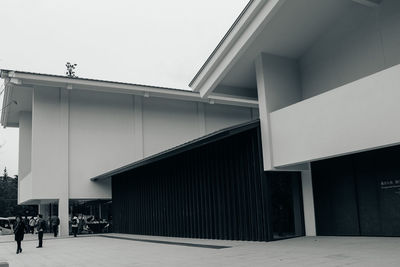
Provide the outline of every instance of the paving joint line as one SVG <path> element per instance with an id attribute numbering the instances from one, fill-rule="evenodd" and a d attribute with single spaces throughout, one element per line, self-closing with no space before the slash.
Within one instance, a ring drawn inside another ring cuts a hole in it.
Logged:
<path id="1" fill-rule="evenodd" d="M 220 249 L 231 248 L 231 246 L 215 245 L 202 244 L 194 243 L 181 242 L 171 241 L 161 240 L 147 239 L 133 238 L 116 236 L 104 235 L 99 235 L 99 236 L 107 238 L 119 239 L 126 240 L 142 242 L 155 243 L 169 245 L 185 246 L 190 247 L 206 248 L 211 249 Z"/>

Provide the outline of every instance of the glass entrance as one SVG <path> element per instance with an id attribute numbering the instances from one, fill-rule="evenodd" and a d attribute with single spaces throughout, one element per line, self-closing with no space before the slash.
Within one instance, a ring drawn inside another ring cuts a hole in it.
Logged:
<path id="1" fill-rule="evenodd" d="M 275 172 L 271 173 L 267 173 L 268 181 L 269 179 L 271 220 L 270 222 L 273 240 L 295 237 L 304 235 L 303 218 L 302 197 L 301 192 L 300 173 L 294 172 Z"/>

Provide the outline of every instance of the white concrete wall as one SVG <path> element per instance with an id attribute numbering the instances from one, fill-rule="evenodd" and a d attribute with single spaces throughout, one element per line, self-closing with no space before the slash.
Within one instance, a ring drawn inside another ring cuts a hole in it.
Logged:
<path id="1" fill-rule="evenodd" d="M 144 151 L 145 157 L 192 140 L 201 136 L 230 126 L 239 124 L 248 121 L 252 119 L 252 113 L 251 108 L 247 108 L 224 105 L 202 103 L 156 98 L 143 98 L 143 123 Z"/>
<path id="2" fill-rule="evenodd" d="M 63 170 L 63 165 L 68 164 L 62 161 L 62 139 L 60 95 L 60 90 L 57 88 L 34 88 L 33 95 L 32 130 L 32 165 L 33 188 L 32 197 L 40 199 L 58 199 L 63 191 L 64 180 L 68 178 L 67 174 Z"/>
<path id="3" fill-rule="evenodd" d="M 197 103 L 195 102 L 172 100 L 157 98 L 151 97 L 153 98 L 143 98 L 143 126 L 144 148 L 144 155 L 147 156 L 160 152 L 172 147 L 194 139 L 199 136 L 198 126 L 199 120 L 197 114 Z"/>
<path id="4" fill-rule="evenodd" d="M 300 75 L 297 61 L 292 59 L 261 53 L 255 62 L 259 107 L 263 156 L 263 162 L 264 170 L 271 170 L 274 168 L 273 159 L 273 143 L 271 131 L 270 113 L 274 111 L 300 101 L 302 93 L 300 85 Z"/>
<path id="5" fill-rule="evenodd" d="M 19 170 L 18 189 L 18 203 L 22 202 L 21 201 L 21 192 L 25 192 L 30 191 L 28 196 L 31 196 L 32 188 L 32 183 L 27 182 L 22 185 L 22 181 L 30 174 L 31 170 L 31 156 L 32 134 L 32 112 L 20 112 L 19 117 L 19 153 L 18 166 Z M 26 199 L 27 196 L 23 194 L 23 198 Z"/>
<path id="6" fill-rule="evenodd" d="M 400 126 L 399 121 L 400 107 L 399 103 L 400 97 L 400 64 L 359 80 L 271 113 L 271 122 L 274 166 L 282 166 L 294 164 L 382 147 L 400 143 Z"/>
<path id="7" fill-rule="evenodd" d="M 303 203 L 304 221 L 305 231 L 305 235 L 308 236 L 316 236 L 315 214 L 314 207 L 314 200 L 313 193 L 312 178 L 311 169 L 309 165 L 309 170 L 301 172 L 302 189 Z"/>
<path id="8" fill-rule="evenodd" d="M 18 204 L 20 204 L 26 201 L 33 199 L 32 194 L 33 189 L 32 182 L 32 174 L 30 173 L 26 175 L 25 175 L 24 179 L 20 180 L 19 178 L 18 183 L 19 183 L 18 188 Z"/>
<path id="9" fill-rule="evenodd" d="M 252 119 L 252 112 L 251 108 L 238 107 L 226 105 L 208 104 L 204 104 L 205 128 L 207 134 L 214 132 L 221 129 L 235 125 L 248 121 Z"/>
<path id="10" fill-rule="evenodd" d="M 148 98 L 144 97 L 127 95 L 95 92 L 79 90 L 71 90 L 70 95 L 69 138 L 69 197 L 74 199 L 103 198 L 111 198 L 111 190 L 110 181 L 98 182 L 93 182 L 88 179 L 103 173 L 192 140 L 210 132 L 247 121 L 252 120 L 252 113 L 250 108 L 206 104 L 188 101 L 184 101 L 152 97 Z"/>
<path id="11" fill-rule="evenodd" d="M 31 199 L 45 202 L 50 201 L 54 202 L 58 200 L 59 215 L 61 223 L 60 226 L 60 235 L 68 235 L 69 189 L 68 149 L 69 127 L 69 93 L 66 89 L 43 87 L 36 87 L 33 89 L 32 108 L 32 146 L 31 169 L 31 176 L 23 180 L 21 186 L 27 186 L 32 184 Z M 21 191 L 21 199 L 30 194 L 25 189 Z"/>
<path id="12" fill-rule="evenodd" d="M 31 156 L 32 134 L 32 112 L 20 112 L 19 117 L 19 158 L 18 162 L 19 174 L 19 180 L 22 180 L 27 175 L 31 172 Z"/>
<path id="13" fill-rule="evenodd" d="M 192 140 L 208 133 L 253 119 L 257 114 L 250 108 L 237 107 L 213 104 L 209 104 L 152 97 L 148 98 L 137 96 L 78 90 L 70 90 L 44 87 L 35 89 L 33 98 L 32 141 L 32 156 L 33 198 L 42 199 L 57 199 L 66 194 L 73 199 L 88 199 L 111 198 L 111 190 L 110 181 L 98 182 L 91 182 L 90 178 L 111 170 Z M 63 192 L 63 186 L 68 188 Z M 67 179 L 67 186 L 63 179 Z"/>
<path id="14" fill-rule="evenodd" d="M 400 1 L 396 0 L 383 0 L 379 7 L 373 8 L 366 7 L 356 3 L 342 16 L 337 18 L 336 23 L 326 30 L 308 51 L 301 57 L 300 61 L 302 76 L 303 99 L 305 99 L 353 81 L 400 63 Z"/>
<path id="15" fill-rule="evenodd" d="M 69 149 L 70 198 L 111 198 L 110 183 L 94 183 L 88 179 L 131 162 L 135 159 L 134 134 L 133 97 L 129 95 L 113 94 L 98 92 L 78 90 L 70 90 Z"/>

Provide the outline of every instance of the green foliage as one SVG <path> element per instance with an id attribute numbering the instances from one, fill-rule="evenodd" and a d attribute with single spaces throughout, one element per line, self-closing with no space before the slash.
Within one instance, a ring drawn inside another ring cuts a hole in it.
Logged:
<path id="1" fill-rule="evenodd" d="M 9 177 L 6 169 L 4 169 L 3 176 L 0 176 L 0 217 L 9 217 L 19 215 L 28 215 L 28 216 L 36 214 L 37 208 L 33 206 L 29 206 L 17 205 L 18 183 L 18 175 L 15 175 L 15 177 Z"/>

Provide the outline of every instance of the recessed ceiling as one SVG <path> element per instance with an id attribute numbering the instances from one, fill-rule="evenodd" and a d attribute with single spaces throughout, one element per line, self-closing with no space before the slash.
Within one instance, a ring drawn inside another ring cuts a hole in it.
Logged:
<path id="1" fill-rule="evenodd" d="M 234 65 L 221 82 L 222 85 L 256 89 L 256 80 L 254 62 L 255 58 L 262 52 L 292 58 L 297 58 L 304 54 L 326 29 L 341 17 L 348 9 L 352 5 L 356 4 L 349 0 L 288 0 L 282 5 L 272 19 L 264 27 L 255 40 Z"/>

